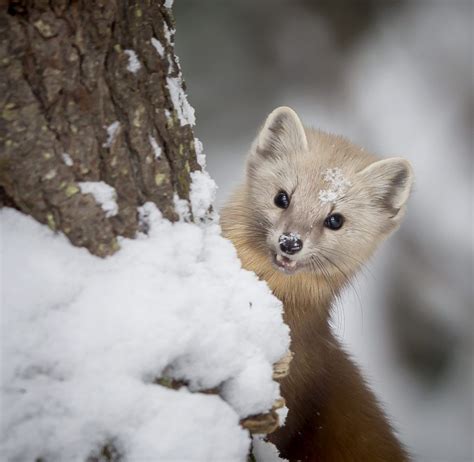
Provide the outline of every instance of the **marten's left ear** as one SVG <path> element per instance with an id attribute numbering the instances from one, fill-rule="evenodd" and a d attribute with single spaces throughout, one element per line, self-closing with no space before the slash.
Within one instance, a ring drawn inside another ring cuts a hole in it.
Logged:
<path id="1" fill-rule="evenodd" d="M 398 220 L 403 214 L 406 202 L 409 196 L 413 180 L 413 172 L 410 164 L 407 160 L 400 158 L 391 158 L 379 161 L 373 163 L 357 174 L 357 179 L 368 193 L 372 201 L 389 213 L 390 218 Z"/>
<path id="2" fill-rule="evenodd" d="M 308 149 L 306 134 L 303 126 L 295 111 L 288 107 L 279 107 L 269 114 L 262 129 L 260 131 L 252 146 L 252 150 L 251 155 L 263 158 L 279 157 L 291 154 L 295 151 L 304 151 Z"/>

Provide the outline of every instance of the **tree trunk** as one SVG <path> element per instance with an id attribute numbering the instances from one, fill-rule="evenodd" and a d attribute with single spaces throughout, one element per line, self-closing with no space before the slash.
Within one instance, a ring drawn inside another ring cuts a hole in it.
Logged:
<path id="1" fill-rule="evenodd" d="M 140 226 L 137 207 L 148 201 L 154 202 L 167 219 L 176 220 L 174 200 L 189 198 L 190 172 L 198 169 L 193 131 L 194 115 L 186 100 L 179 62 L 174 53 L 174 24 L 171 12 L 162 1 L 129 0 L 69 1 L 67 0 L 10 1 L 0 17 L 0 205 L 13 206 L 53 229 L 64 233 L 74 245 L 86 247 L 93 254 L 103 256 L 113 254 L 118 248 L 117 236 L 134 237 Z M 113 192 L 118 208 L 105 207 L 97 196 L 87 193 L 93 188 Z"/>

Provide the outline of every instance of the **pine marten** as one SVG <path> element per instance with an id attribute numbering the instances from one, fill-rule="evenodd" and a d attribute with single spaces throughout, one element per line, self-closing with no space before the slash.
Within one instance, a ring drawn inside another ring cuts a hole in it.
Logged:
<path id="1" fill-rule="evenodd" d="M 409 461 L 407 453 L 396 437 L 376 398 L 365 382 L 358 368 L 351 360 L 331 331 L 329 324 L 332 303 L 357 270 L 368 260 L 378 244 L 398 227 L 403 216 L 413 180 L 411 165 L 402 158 L 379 159 L 341 137 L 304 127 L 294 110 L 281 106 L 271 113 L 257 136 L 248 155 L 245 180 L 222 209 L 221 220 L 223 232 L 234 244 L 244 268 L 254 271 L 283 303 L 285 321 L 291 329 L 291 349 L 294 355 L 289 374 L 281 383 L 281 389 L 289 410 L 285 425 L 269 436 L 283 457 L 293 461 L 341 462 Z"/>

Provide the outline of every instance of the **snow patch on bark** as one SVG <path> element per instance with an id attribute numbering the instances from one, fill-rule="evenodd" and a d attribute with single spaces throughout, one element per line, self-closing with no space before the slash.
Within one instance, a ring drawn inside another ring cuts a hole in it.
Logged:
<path id="1" fill-rule="evenodd" d="M 168 73 L 172 75 L 175 65 L 172 57 L 169 53 L 167 57 L 168 65 Z M 179 72 L 179 69 L 176 70 Z M 175 57 L 176 59 L 176 56 Z"/>
<path id="2" fill-rule="evenodd" d="M 166 23 L 166 21 L 163 26 L 164 28 L 164 35 L 168 43 L 168 44 L 173 45 L 173 37 L 175 33 L 175 31 L 174 29 L 170 29 Z"/>
<path id="3" fill-rule="evenodd" d="M 127 54 L 128 58 L 128 61 L 127 70 L 133 73 L 134 74 L 141 68 L 141 64 L 139 60 L 138 59 L 136 52 L 133 50 L 127 49 L 123 51 Z"/>
<path id="4" fill-rule="evenodd" d="M 176 77 L 167 77 L 167 87 L 169 91 L 172 102 L 177 114 L 180 121 L 181 126 L 189 125 L 194 127 L 195 123 L 195 112 L 193 107 L 189 103 L 186 95 L 183 89 L 183 82 L 181 76 Z"/>
<path id="5" fill-rule="evenodd" d="M 62 157 L 64 164 L 70 167 L 73 165 L 73 161 L 71 157 L 68 153 L 64 153 L 63 152 Z"/>
<path id="6" fill-rule="evenodd" d="M 165 50 L 161 42 L 154 37 L 151 38 L 151 43 L 159 55 L 162 57 L 164 56 Z"/>
<path id="7" fill-rule="evenodd" d="M 162 149 L 161 148 L 154 137 L 150 135 L 149 137 L 149 141 L 152 147 L 156 159 L 159 159 L 161 156 Z"/>
<path id="8" fill-rule="evenodd" d="M 104 210 L 106 217 L 111 217 L 117 215 L 118 211 L 118 206 L 116 200 L 117 196 L 116 191 L 113 187 L 102 181 L 95 182 L 89 181 L 91 182 L 77 182 L 82 194 L 92 194 L 97 203 L 99 203 L 102 209 Z"/>
<path id="9" fill-rule="evenodd" d="M 201 141 L 196 137 L 194 139 L 194 143 L 197 161 L 200 166 L 203 170 L 206 166 L 206 157 L 204 153 L 203 152 L 203 145 Z"/>
<path id="10" fill-rule="evenodd" d="M 120 128 L 120 124 L 117 120 L 105 128 L 107 132 L 107 139 L 105 143 L 104 142 L 103 147 L 110 148 L 112 145 L 117 135 Z"/>

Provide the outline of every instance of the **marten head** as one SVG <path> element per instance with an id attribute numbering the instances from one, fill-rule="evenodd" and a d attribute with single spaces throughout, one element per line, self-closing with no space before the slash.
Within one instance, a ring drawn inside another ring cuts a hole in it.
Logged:
<path id="1" fill-rule="evenodd" d="M 265 255 L 276 269 L 289 275 L 299 272 L 315 272 L 327 277 L 336 273 L 350 275 L 362 263 L 366 261 L 380 242 L 397 228 L 404 213 L 413 178 L 410 165 L 405 159 L 395 158 L 379 160 L 341 137 L 305 128 L 294 111 L 286 107 L 279 107 L 270 114 L 254 142 L 248 157 L 246 183 L 239 196 L 239 207 L 245 209 L 245 238 L 260 255 Z"/>

